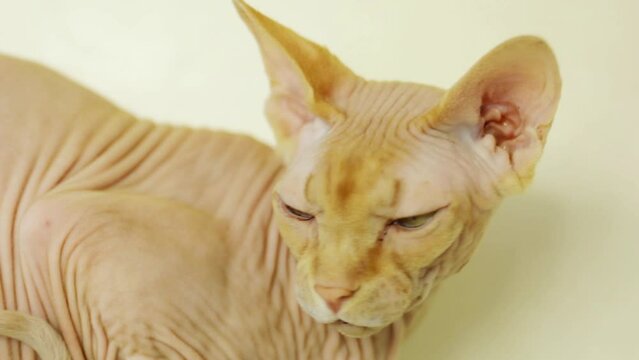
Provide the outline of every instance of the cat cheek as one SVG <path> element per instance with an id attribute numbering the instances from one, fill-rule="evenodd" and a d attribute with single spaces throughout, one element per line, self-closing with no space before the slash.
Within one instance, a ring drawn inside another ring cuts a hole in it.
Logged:
<path id="1" fill-rule="evenodd" d="M 304 252 L 306 246 L 303 241 L 299 238 L 293 235 L 287 235 L 284 233 L 282 233 L 282 238 L 294 257 L 294 258 L 299 259 Z"/>
<path id="2" fill-rule="evenodd" d="M 304 248 L 304 245 L 299 236 L 295 228 L 289 224 L 291 220 L 281 215 L 277 215 L 276 219 L 278 225 L 277 227 L 282 239 L 286 245 L 290 250 L 292 254 L 295 258 L 299 258 L 303 252 Z"/>
<path id="3" fill-rule="evenodd" d="M 281 219 L 280 225 L 278 227 L 282 238 L 287 247 L 289 248 L 293 256 L 297 259 L 301 258 L 306 252 L 314 237 L 313 235 L 316 231 L 313 223 L 305 222 L 301 222 L 297 220 L 292 220 L 287 218 L 285 219 Z"/>

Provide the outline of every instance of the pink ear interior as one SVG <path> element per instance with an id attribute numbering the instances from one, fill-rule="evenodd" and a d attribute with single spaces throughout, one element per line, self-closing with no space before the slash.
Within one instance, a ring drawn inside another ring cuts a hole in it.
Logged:
<path id="1" fill-rule="evenodd" d="M 504 70 L 496 69 L 482 80 L 475 89 L 477 96 L 480 100 L 477 123 L 480 137 L 492 136 L 495 146 L 505 150 L 509 157 L 513 169 L 518 170 L 522 167 L 521 160 L 523 155 L 531 151 L 538 153 L 541 149 L 542 139 L 535 129 L 549 119 L 539 115 L 539 101 L 543 94 L 544 90 L 543 80 L 521 70 L 514 73 L 510 73 L 516 66 Z"/>
<path id="2" fill-rule="evenodd" d="M 518 107 L 510 102 L 493 102 L 484 100 L 481 107 L 480 111 L 482 122 L 483 135 L 488 134 L 492 135 L 495 139 L 496 145 L 501 146 L 504 142 L 515 139 L 522 133 L 524 126 Z"/>

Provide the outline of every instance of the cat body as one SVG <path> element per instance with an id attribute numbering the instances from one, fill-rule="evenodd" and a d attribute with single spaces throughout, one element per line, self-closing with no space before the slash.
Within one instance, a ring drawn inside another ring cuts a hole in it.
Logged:
<path id="1" fill-rule="evenodd" d="M 325 49 L 299 36 L 238 0 L 235 4 L 260 46 L 272 90 L 266 111 L 279 143 L 276 150 L 242 135 L 169 126 L 138 119 L 86 89 L 39 65 L 5 56 L 0 57 L 0 167 L 0 301 L 0 334 L 23 341 L 0 339 L 0 359 L 36 359 L 34 348 L 43 359 L 395 359 L 399 344 L 430 293 L 444 278 L 459 271 L 468 261 L 491 214 L 503 196 L 520 191 L 531 178 L 556 108 L 560 87 L 555 59 L 544 41 L 531 37 L 514 38 L 492 51 L 449 91 L 428 86 L 395 82 L 371 82 L 358 77 Z"/>

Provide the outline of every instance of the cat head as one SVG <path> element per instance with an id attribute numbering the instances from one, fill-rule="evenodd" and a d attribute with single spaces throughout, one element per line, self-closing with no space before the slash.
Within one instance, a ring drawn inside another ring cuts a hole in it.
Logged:
<path id="1" fill-rule="evenodd" d="M 296 260 L 296 293 L 300 306 L 318 321 L 336 326 L 345 335 L 360 337 L 373 334 L 397 320 L 420 304 L 435 283 L 459 270 L 469 259 L 492 211 L 504 196 L 522 191 L 532 177 L 558 104 L 561 84 L 554 54 L 543 40 L 528 36 L 514 38 L 500 45 L 482 58 L 449 90 L 409 83 L 367 81 L 350 70 L 326 49 L 304 38 L 260 13 L 240 0 L 236 0 L 235 5 L 258 42 L 271 86 L 266 112 L 287 167 L 273 193 L 273 207 L 281 235 Z"/>

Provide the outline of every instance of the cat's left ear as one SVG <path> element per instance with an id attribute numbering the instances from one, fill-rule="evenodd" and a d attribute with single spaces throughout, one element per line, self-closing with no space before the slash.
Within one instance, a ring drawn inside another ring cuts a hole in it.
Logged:
<path id="1" fill-rule="evenodd" d="M 506 41 L 479 60 L 464 77 L 448 91 L 435 111 L 429 114 L 429 125 L 449 133 L 474 147 L 474 151 L 484 159 L 501 178 L 502 183 L 496 184 L 504 194 L 521 191 L 533 176 L 535 166 L 540 156 L 558 104 L 561 88 L 561 82 L 557 63 L 551 49 L 543 40 L 530 36 L 523 36 Z"/>
<path id="2" fill-rule="evenodd" d="M 328 125 L 340 120 L 344 102 L 359 78 L 326 49 L 300 36 L 254 9 L 241 0 L 234 0 L 235 6 L 258 42 L 267 74 L 270 81 L 271 93 L 266 105 L 266 114 L 275 133 L 279 149 L 288 157 L 298 141 L 299 132 L 304 126 L 320 119 Z"/>

